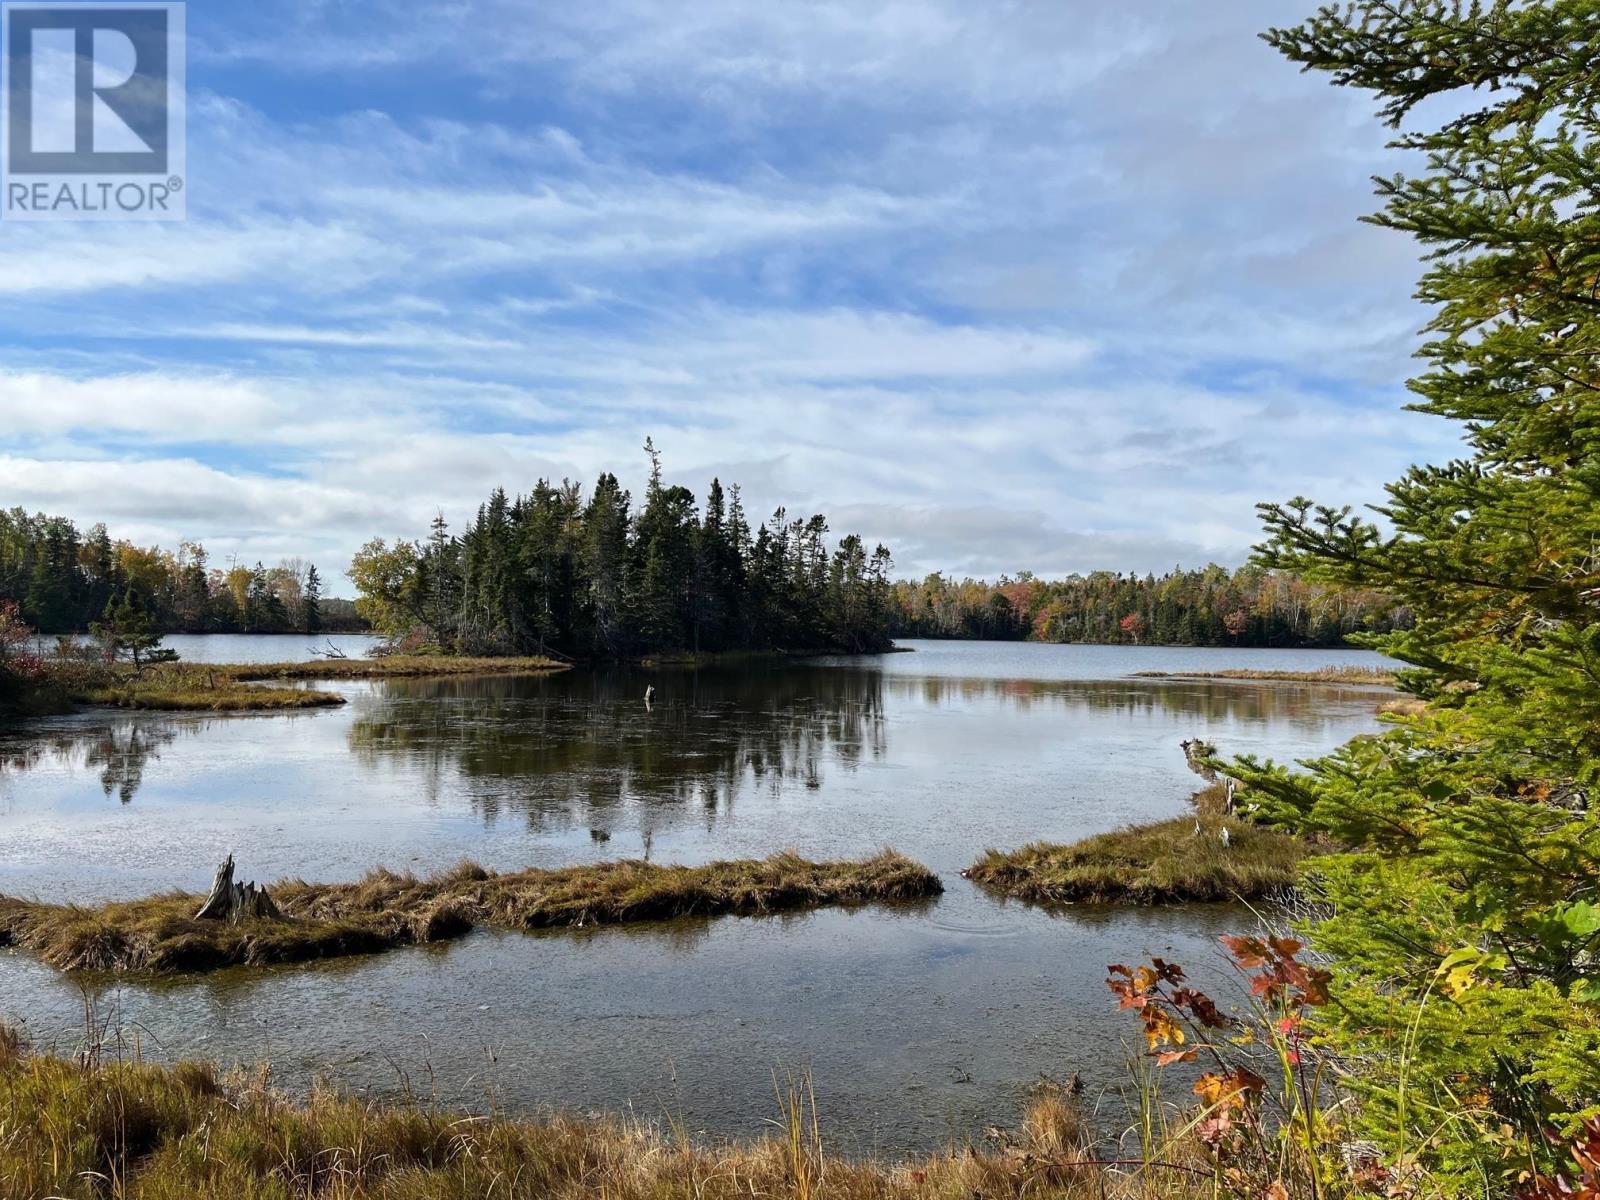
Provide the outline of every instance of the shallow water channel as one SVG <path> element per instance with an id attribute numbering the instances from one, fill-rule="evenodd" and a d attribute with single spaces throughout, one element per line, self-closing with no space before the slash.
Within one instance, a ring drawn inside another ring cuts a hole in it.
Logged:
<path id="1" fill-rule="evenodd" d="M 354 960 L 157 982 L 70 978 L 17 953 L 0 954 L 0 1018 L 25 1026 L 35 1040 L 70 1048 L 83 1037 L 85 1008 L 147 1056 L 271 1062 L 281 1084 L 302 1088 L 315 1076 L 385 1096 L 407 1090 L 469 1107 L 629 1111 L 717 1135 L 755 1134 L 774 1111 L 773 1070 L 810 1069 L 827 1137 L 839 1149 L 890 1154 L 924 1149 L 1013 1120 L 1037 1076 L 1080 1074 L 1091 1091 L 1117 1086 L 1132 1029 L 1104 989 L 1105 965 L 1155 954 L 1214 970 L 1216 935 L 1252 921 L 1234 908 L 1044 910 L 988 898 L 958 875 L 985 848 L 1067 838 L 1181 812 L 1195 785 L 1177 743 L 1189 736 L 1286 761 L 1317 754 L 1375 726 L 1373 690 L 1320 685 L 1136 678 L 1144 670 L 1292 669 L 1379 661 L 1366 653 L 910 642 L 914 653 L 697 670 L 570 672 L 548 677 L 340 684 L 348 706 L 292 715 L 219 717 L 91 712 L 0 731 L 0 891 L 52 900 L 130 897 L 173 888 L 204 889 L 217 862 L 231 850 L 247 878 L 353 879 L 377 864 L 428 872 L 467 856 L 497 869 L 643 856 L 664 862 L 700 862 L 792 848 L 811 857 L 858 856 L 891 845 L 940 872 L 947 893 L 922 905 L 531 935 L 478 932 L 456 943 Z M 300 658 L 279 639 L 215 638 L 185 649 L 187 659 Z"/>

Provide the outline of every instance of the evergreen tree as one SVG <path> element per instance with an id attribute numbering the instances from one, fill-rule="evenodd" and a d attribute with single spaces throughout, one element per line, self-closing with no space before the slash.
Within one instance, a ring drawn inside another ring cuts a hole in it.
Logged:
<path id="1" fill-rule="evenodd" d="M 92 625 L 91 632 L 100 643 L 108 660 L 126 657 L 140 673 L 147 666 L 177 661 L 178 652 L 160 647 L 161 635 L 154 631 L 151 614 L 131 586 L 116 600 L 108 604 L 101 621 Z"/>
<path id="2" fill-rule="evenodd" d="M 1571 1132 L 1578 1115 L 1600 1105 L 1600 822 L 1592 808 L 1600 776 L 1600 306 L 1600 6 L 1590 0 L 1483 4 L 1362 2 L 1267 36 L 1290 59 L 1375 95 L 1390 126 L 1420 125 L 1396 138 L 1424 164 L 1418 174 L 1378 181 L 1384 208 L 1373 222 L 1415 236 L 1431 253 L 1419 295 L 1434 311 L 1414 408 L 1461 423 L 1468 452 L 1455 462 L 1414 468 L 1390 487 L 1378 523 L 1301 499 L 1263 506 L 1268 535 L 1260 561 L 1325 584 L 1384 590 L 1415 612 L 1414 627 L 1367 641 L 1415 666 L 1404 685 L 1430 702 L 1425 713 L 1294 774 L 1246 761 L 1239 766 L 1267 817 L 1334 837 L 1353 850 L 1319 864 L 1311 884 L 1330 915 L 1310 931 L 1337 971 L 1327 1030 L 1359 1090 L 1359 1129 L 1392 1157 L 1421 1159 L 1442 1191 L 1507 1193 L 1521 1172 L 1556 1166 L 1550 1130 Z M 1439 125 L 1423 116 L 1465 102 L 1467 110 Z"/>
<path id="3" fill-rule="evenodd" d="M 583 513 L 579 549 L 580 570 L 585 581 L 581 603 L 592 633 L 587 646 L 579 647 L 581 651 L 609 655 L 621 654 L 626 646 L 624 627 L 627 586 L 627 566 L 630 499 L 613 474 L 605 473 L 600 476 Z"/>
<path id="4" fill-rule="evenodd" d="M 307 568 L 302 600 L 302 619 L 303 631 L 309 635 L 315 635 L 321 632 L 322 625 L 321 602 L 321 580 L 317 567 L 313 564 Z"/>
<path id="5" fill-rule="evenodd" d="M 890 558 L 882 546 L 869 557 L 859 539 L 846 538 L 830 560 L 823 516 L 790 520 L 781 509 L 753 538 L 736 487 L 725 493 L 719 479 L 712 482 L 703 514 L 687 488 L 665 485 L 654 441 L 646 441 L 651 471 L 643 503 L 635 513 L 614 475 L 602 473 L 586 503 L 577 484 L 538 481 L 530 493 L 513 499 L 497 488 L 458 539 L 448 537 L 441 517 L 425 544 L 370 542 L 353 560 L 351 574 L 360 594 L 356 607 L 381 632 L 397 636 L 421 630 L 442 649 L 455 652 L 546 653 L 599 658 L 661 651 L 755 649 L 881 649 L 888 643 Z"/>

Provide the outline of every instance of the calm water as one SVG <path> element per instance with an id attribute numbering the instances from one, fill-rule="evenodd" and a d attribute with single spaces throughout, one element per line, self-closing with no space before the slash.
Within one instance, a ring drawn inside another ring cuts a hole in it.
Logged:
<path id="1" fill-rule="evenodd" d="M 217 861 L 231 850 L 249 878 L 350 879 L 376 863 L 430 871 L 468 855 L 490 866 L 553 865 L 629 855 L 688 863 L 792 848 L 811 856 L 859 855 L 890 844 L 940 871 L 948 892 L 926 905 L 536 936 L 479 934 L 452 945 L 310 967 L 240 971 L 195 981 L 90 984 L 92 1002 L 154 1055 L 202 1054 L 230 1061 L 270 1057 L 285 1084 L 300 1087 L 315 1073 L 386 1095 L 409 1083 L 453 1103 L 632 1110 L 721 1134 L 755 1133 L 770 1111 L 774 1067 L 811 1067 L 829 1133 L 848 1148 L 891 1152 L 921 1148 L 1012 1119 L 1039 1071 L 1108 1085 L 1119 1077 L 1126 1022 L 1107 1002 L 1104 965 L 1156 953 L 1191 963 L 1211 963 L 1216 934 L 1249 921 L 1241 910 L 1083 910 L 1063 915 L 988 899 L 958 876 L 983 848 L 1068 838 L 1181 811 L 1193 785 L 1177 742 L 1198 733 L 1226 749 L 1293 759 L 1321 752 L 1373 726 L 1374 693 L 1360 689 L 1130 678 L 1132 671 L 1291 667 L 1377 661 L 1361 652 L 1218 651 L 915 642 L 916 653 L 703 671 L 575 672 L 549 677 L 340 685 L 351 702 L 341 709 L 286 716 L 196 717 L 90 713 L 0 734 L 0 891 L 51 898 L 133 896 L 171 887 L 204 888 Z M 80 1036 L 84 998 L 77 983 L 16 954 L 0 956 L 0 1015 L 65 1046 Z M 188 658 L 285 658 L 283 639 L 233 639 L 184 649 Z"/>

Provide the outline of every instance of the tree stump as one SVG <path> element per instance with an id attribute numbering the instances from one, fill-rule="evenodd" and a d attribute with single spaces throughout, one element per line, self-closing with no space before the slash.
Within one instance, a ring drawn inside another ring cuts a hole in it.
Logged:
<path id="1" fill-rule="evenodd" d="M 1184 740 L 1181 744 L 1189 768 L 1209 783 L 1219 782 L 1217 774 L 1204 760 L 1216 754 L 1216 746 L 1198 738 L 1190 740 Z"/>
<path id="2" fill-rule="evenodd" d="M 253 883 L 235 883 L 234 878 L 234 860 L 231 854 L 217 867 L 210 893 L 194 916 L 196 920 L 206 919 L 225 920 L 235 924 L 246 918 L 281 919 L 282 915 L 265 887 Z"/>

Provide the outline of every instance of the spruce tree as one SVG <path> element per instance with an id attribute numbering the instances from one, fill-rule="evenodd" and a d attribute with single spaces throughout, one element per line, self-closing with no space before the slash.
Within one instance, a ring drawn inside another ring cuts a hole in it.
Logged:
<path id="1" fill-rule="evenodd" d="M 317 635 L 322 629 L 321 601 L 321 581 L 317 567 L 313 564 L 308 568 L 305 580 L 302 599 L 302 611 L 303 631 L 309 635 Z"/>
<path id="2" fill-rule="evenodd" d="M 1412 608 L 1415 628 L 1367 640 L 1413 666 L 1403 683 L 1429 706 L 1381 737 L 1360 740 L 1301 774 L 1240 763 L 1263 815 L 1332 837 L 1351 849 L 1316 868 L 1310 885 L 1328 913 L 1310 932 L 1338 973 L 1326 1031 L 1358 1092 L 1358 1124 L 1402 1172 L 1408 1162 L 1431 1170 L 1434 1188 L 1477 1194 L 1510 1190 L 1519 1172 L 1552 1169 L 1560 1153 L 1547 1135 L 1573 1132 L 1580 1114 L 1600 1106 L 1600 824 L 1591 808 L 1600 777 L 1600 227 L 1600 1 L 1481 4 L 1364 0 L 1266 37 L 1291 60 L 1374 94 L 1399 146 L 1416 153 L 1420 171 L 1377 181 L 1384 209 L 1369 220 L 1417 239 L 1429 255 L 1418 296 L 1433 309 L 1413 408 L 1460 423 L 1466 450 L 1456 461 L 1413 468 L 1390 487 L 1375 521 L 1301 499 L 1266 506 L 1262 565 L 1299 571 L 1309 580 L 1384 590 Z"/>

